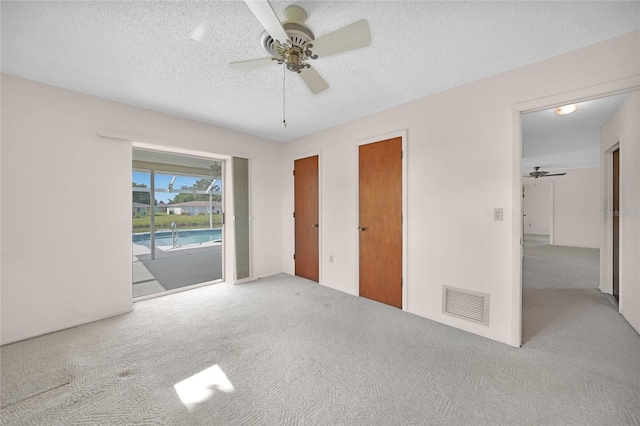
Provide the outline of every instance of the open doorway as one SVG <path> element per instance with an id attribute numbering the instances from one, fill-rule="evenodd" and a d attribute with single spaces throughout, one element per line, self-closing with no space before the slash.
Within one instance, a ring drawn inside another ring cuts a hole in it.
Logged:
<path id="1" fill-rule="evenodd" d="M 553 201 L 554 197 L 553 190 L 554 179 L 535 179 L 531 182 L 524 181 L 523 186 L 523 233 L 527 238 L 527 243 L 533 243 L 534 241 L 541 244 L 553 245 Z"/>
<path id="2" fill-rule="evenodd" d="M 214 159 L 194 157 L 146 150 L 134 148 L 132 168 L 132 238 L 133 270 L 133 298 L 139 298 L 182 290 L 198 285 L 223 280 L 223 275 L 223 161 Z"/>
<path id="3" fill-rule="evenodd" d="M 579 325 L 593 318 L 595 310 L 607 309 L 613 313 L 618 309 L 614 303 L 593 303 L 598 300 L 607 301 L 601 290 L 601 255 L 604 215 L 601 196 L 606 189 L 603 179 L 601 129 L 623 104 L 629 95 L 625 93 L 567 105 L 563 110 L 557 107 L 522 114 L 522 143 L 521 182 L 523 199 L 522 236 L 523 245 L 522 268 L 522 340 L 524 344 L 554 330 L 572 330 L 579 336 Z"/>

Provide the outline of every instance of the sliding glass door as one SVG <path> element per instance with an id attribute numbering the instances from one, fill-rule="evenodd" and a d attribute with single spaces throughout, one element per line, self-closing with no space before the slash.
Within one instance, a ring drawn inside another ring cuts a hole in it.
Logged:
<path id="1" fill-rule="evenodd" d="M 133 296 L 138 297 L 185 288 L 194 285 L 223 279 L 223 245 L 222 162 L 217 160 L 162 154 L 150 151 L 134 150 L 132 178 L 133 206 Z"/>

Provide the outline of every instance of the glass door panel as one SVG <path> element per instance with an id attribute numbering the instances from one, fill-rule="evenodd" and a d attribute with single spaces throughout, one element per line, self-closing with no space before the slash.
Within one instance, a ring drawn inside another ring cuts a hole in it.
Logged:
<path id="1" fill-rule="evenodd" d="M 132 230 L 133 236 L 132 240 L 133 246 L 132 254 L 134 263 L 144 259 L 150 258 L 151 248 L 149 243 L 150 227 L 150 184 L 151 180 L 150 171 L 146 170 L 133 170 L 132 175 Z"/>
<path id="2" fill-rule="evenodd" d="M 153 208 L 149 207 L 149 226 L 134 236 L 134 244 L 144 241 L 141 245 L 148 248 L 148 256 L 141 260 L 142 268 L 138 268 L 137 278 L 134 265 L 134 297 L 172 290 L 211 281 L 221 280 L 223 276 L 222 265 L 222 163 L 218 161 L 199 159 L 191 169 L 201 173 L 187 173 L 176 171 L 190 169 L 184 165 L 184 158 L 179 158 L 180 167 L 158 166 L 158 170 L 151 171 L 148 198 L 153 190 Z M 203 168 L 202 161 L 208 161 Z"/>

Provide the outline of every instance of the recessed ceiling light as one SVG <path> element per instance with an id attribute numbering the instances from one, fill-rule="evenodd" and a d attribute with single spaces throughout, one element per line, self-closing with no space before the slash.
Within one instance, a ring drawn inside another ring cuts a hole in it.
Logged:
<path id="1" fill-rule="evenodd" d="M 558 115 L 566 115 L 570 114 L 574 112 L 578 109 L 578 104 L 569 104 L 571 105 L 566 105 L 558 107 L 555 110 L 555 114 Z"/>

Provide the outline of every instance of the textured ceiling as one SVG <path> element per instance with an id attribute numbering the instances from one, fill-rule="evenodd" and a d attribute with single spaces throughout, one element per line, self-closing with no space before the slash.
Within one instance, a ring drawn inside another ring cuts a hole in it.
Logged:
<path id="1" fill-rule="evenodd" d="M 533 166 L 538 166 L 547 171 L 593 167 L 600 167 L 600 128 L 625 100 L 628 94 L 622 94 L 578 103 L 578 110 L 571 114 L 563 116 L 555 115 L 554 108 L 522 115 L 522 127 L 523 131 L 522 144 L 522 169 L 525 174 L 533 170 Z"/>
<path id="2" fill-rule="evenodd" d="M 226 127 L 280 141 L 286 141 L 465 83 L 608 39 L 640 28 L 640 3 L 619 1 L 551 2 L 357 1 L 296 1 L 309 13 L 307 23 L 318 37 L 364 18 L 369 22 L 372 42 L 368 48 L 319 59 L 312 64 L 332 87 L 314 97 L 295 74 L 287 74 L 286 97 L 288 128 L 279 128 L 282 117 L 282 68 L 276 65 L 255 71 L 232 70 L 227 63 L 266 56 L 258 42 L 263 28 L 242 1 L 156 1 L 18 2 L 2 1 L 2 72 Z M 288 2 L 273 2 L 272 6 L 281 19 Z"/>

